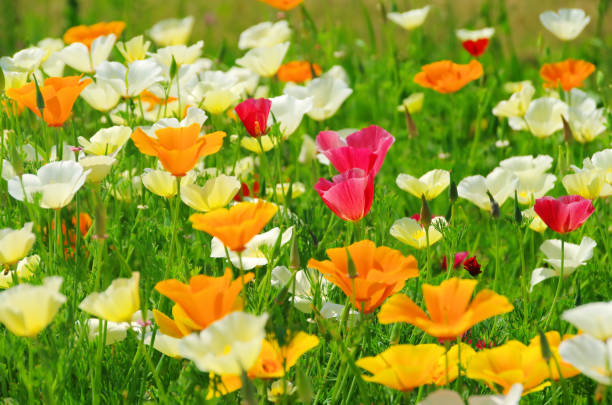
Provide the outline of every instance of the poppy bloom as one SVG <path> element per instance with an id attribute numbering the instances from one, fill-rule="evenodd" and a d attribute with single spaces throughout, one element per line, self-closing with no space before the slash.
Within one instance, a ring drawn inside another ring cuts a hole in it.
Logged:
<path id="1" fill-rule="evenodd" d="M 241 187 L 238 193 L 234 196 L 233 200 L 238 202 L 243 201 L 243 198 L 246 197 L 257 198 L 260 192 L 260 185 L 256 179 L 250 189 L 249 185 L 243 182 L 241 183 Z"/>
<path id="2" fill-rule="evenodd" d="M 477 282 L 476 280 L 463 280 L 456 277 L 442 282 L 439 286 L 424 284 L 422 288 L 428 314 L 422 310 L 407 296 L 403 294 L 398 294 L 390 298 L 381 309 L 378 315 L 379 321 L 384 324 L 399 322 L 406 322 L 423 330 L 431 336 L 451 340 L 464 333 L 474 325 L 491 317 L 512 311 L 513 307 L 507 298 L 487 289 L 479 291 L 470 303 L 470 299 Z"/>
<path id="3" fill-rule="evenodd" d="M 401 290 L 407 279 L 417 277 L 419 273 L 416 260 L 412 255 L 405 257 L 399 251 L 383 246 L 377 247 L 372 241 L 365 240 L 355 243 L 346 248 L 333 248 L 326 251 L 331 260 L 319 261 L 310 258 L 307 267 L 315 269 L 322 273 L 326 279 L 338 286 L 349 297 L 355 308 L 367 314 L 372 312 L 381 305 L 384 300 L 392 294 Z M 355 267 L 356 275 L 352 278 L 349 274 L 349 264 L 348 253 Z"/>
<path id="4" fill-rule="evenodd" d="M 544 87 L 547 88 L 555 88 L 560 84 L 564 91 L 569 91 L 573 88 L 582 86 L 583 81 L 595 71 L 595 65 L 583 60 L 568 59 L 564 61 L 556 63 L 543 65 L 540 71 L 541 77 L 545 80 Z"/>
<path id="5" fill-rule="evenodd" d="M 432 89 L 440 93 L 452 93 L 459 90 L 472 81 L 480 78 L 483 74 L 483 69 L 480 62 L 473 60 L 468 64 L 457 64 L 451 61 L 443 60 L 423 66 L 421 71 L 414 78 L 414 82 L 424 87 Z"/>
<path id="6" fill-rule="evenodd" d="M 552 197 L 544 197 L 536 200 L 534 207 L 535 212 L 549 228 L 561 234 L 568 233 L 580 227 L 590 216 L 594 211 L 594 207 L 591 201 L 577 195 L 561 196 L 556 199 Z"/>
<path id="7" fill-rule="evenodd" d="M 216 153 L 221 147 L 223 143 L 223 139 L 226 135 L 225 132 L 219 131 L 199 137 L 201 128 L 200 123 L 194 123 L 188 126 L 170 127 L 160 128 L 155 131 L 156 138 L 151 137 L 145 133 L 142 129 L 138 128 L 132 133 L 131 138 L 141 153 L 152 156 L 156 156 L 160 161 L 166 170 L 176 177 L 182 177 L 195 166 L 197 162 L 201 157 Z"/>
<path id="8" fill-rule="evenodd" d="M 426 344 L 414 345 L 404 344 L 392 346 L 375 357 L 367 357 L 357 360 L 356 365 L 370 372 L 373 376 L 363 375 L 365 381 L 378 383 L 403 392 L 408 392 L 420 386 L 435 383 L 440 358 L 445 355 L 445 347 L 433 344 Z"/>
<path id="9" fill-rule="evenodd" d="M 203 231 L 221 240 L 226 247 L 231 250 L 237 252 L 241 252 L 245 249 L 245 245 L 256 235 L 260 232 L 276 213 L 279 208 L 274 204 L 260 200 L 257 203 L 247 202 L 240 203 L 228 209 L 218 209 L 205 214 L 193 214 L 189 219 L 193 224 L 193 228 Z"/>
<path id="10" fill-rule="evenodd" d="M 82 43 L 89 48 L 94 40 L 99 37 L 113 34 L 118 38 L 119 38 L 125 27 L 125 23 L 121 21 L 114 21 L 110 22 L 101 22 L 89 26 L 81 25 L 69 28 L 64 34 L 63 39 L 65 43 L 69 44 L 77 42 Z"/>
<path id="11" fill-rule="evenodd" d="M 174 101 L 179 100 L 174 97 L 167 97 L 167 99 L 161 99 L 151 92 L 145 89 L 139 96 L 141 102 L 149 104 L 145 111 L 153 111 L 156 106 L 161 106 L 166 105 Z"/>
<path id="12" fill-rule="evenodd" d="M 457 36 L 462 42 L 463 48 L 474 57 L 478 57 L 482 55 L 487 48 L 490 40 L 494 33 L 494 28 L 486 28 L 478 30 L 471 30 L 461 29 L 456 32 Z"/>
<path id="13" fill-rule="evenodd" d="M 316 143 L 318 148 L 330 161 L 333 166 L 341 173 L 356 168 L 360 169 L 368 173 L 372 172 L 374 176 L 378 173 L 383 163 L 389 149 L 396 139 L 383 128 L 373 125 L 349 135 L 344 141 L 336 132 L 330 131 L 324 131 L 319 134 L 316 139 Z"/>
<path id="14" fill-rule="evenodd" d="M 242 122 L 246 130 L 251 136 L 256 138 L 266 133 L 267 131 L 267 123 L 272 103 L 270 99 L 261 98 L 259 99 L 248 99 L 236 106 L 235 111 Z"/>
<path id="15" fill-rule="evenodd" d="M 56 127 L 62 126 L 69 116 L 71 112 L 74 103 L 84 88 L 88 86 L 93 81 L 88 78 L 81 80 L 81 76 L 70 76 L 66 77 L 57 77 L 47 78 L 44 83 L 40 88 L 44 101 L 44 107 L 42 117 L 49 126 Z M 41 113 L 37 105 L 37 100 L 35 83 L 29 83 L 20 88 L 8 89 L 6 93 L 8 97 L 27 107 L 39 117 L 41 117 Z"/>
<path id="16" fill-rule="evenodd" d="M 374 195 L 374 174 L 367 174 L 361 169 L 355 168 L 333 177 L 331 182 L 321 177 L 314 187 L 324 202 L 337 216 L 346 221 L 358 221 L 367 215 L 370 211 Z"/>
<path id="17" fill-rule="evenodd" d="M 296 7 L 304 1 L 305 0 L 258 0 L 267 4 L 280 10 L 287 11 L 292 9 Z"/>
<path id="18" fill-rule="evenodd" d="M 460 252 L 456 253 L 454 258 L 453 269 L 456 269 L 460 267 L 464 262 L 468 256 L 470 254 L 466 251 L 462 252 Z M 442 269 L 446 270 L 447 268 L 447 257 L 443 255 L 441 266 Z"/>
<path id="19" fill-rule="evenodd" d="M 163 334 L 176 338 L 181 338 L 188 335 L 194 331 L 202 330 L 231 312 L 242 309 L 243 303 L 239 295 L 244 285 L 253 279 L 254 273 L 246 273 L 244 277 L 233 280 L 232 272 L 228 267 L 222 277 L 214 277 L 203 275 L 192 276 L 188 285 L 173 279 L 165 280 L 157 283 L 155 289 L 163 295 L 175 302 L 172 312 L 174 320 L 159 311 L 153 310 L 155 320 Z"/>
<path id="20" fill-rule="evenodd" d="M 312 64 L 307 61 L 293 61 L 285 64 L 280 67 L 277 73 L 278 79 L 283 82 L 287 82 L 302 83 L 312 79 L 314 75 L 318 76 L 321 75 L 322 71 L 321 67 L 317 64 Z"/>
<path id="21" fill-rule="evenodd" d="M 466 270 L 474 277 L 482 273 L 481 269 L 481 265 L 477 262 L 476 256 L 472 256 L 472 257 L 466 260 L 463 266 L 465 270 Z"/>

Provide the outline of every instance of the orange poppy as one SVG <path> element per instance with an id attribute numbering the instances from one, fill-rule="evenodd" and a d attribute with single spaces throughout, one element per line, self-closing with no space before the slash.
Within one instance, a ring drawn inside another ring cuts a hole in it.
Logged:
<path id="1" fill-rule="evenodd" d="M 83 89 L 93 81 L 88 78 L 81 80 L 81 76 L 69 76 L 67 77 L 52 77 L 45 80 L 43 85 L 40 89 L 44 100 L 43 119 L 49 126 L 56 127 L 62 126 L 69 116 L 72 110 L 73 105 Z M 19 88 L 8 89 L 6 93 L 8 97 L 27 107 L 39 117 L 42 117 L 37 105 L 35 83 L 31 82 Z"/>
<path id="2" fill-rule="evenodd" d="M 232 272 L 228 267 L 222 277 L 212 277 L 204 275 L 198 275 L 191 278 L 189 284 L 185 284 L 173 279 L 165 280 L 157 283 L 155 289 L 163 295 L 175 302 L 172 312 L 174 320 L 159 311 L 153 310 L 154 318 L 163 334 L 180 339 L 194 331 L 202 330 L 217 320 L 234 311 L 243 309 L 243 302 L 239 296 L 244 284 L 254 279 L 254 273 L 246 273 L 244 277 L 232 280 L 233 276 Z"/>
<path id="3" fill-rule="evenodd" d="M 543 86 L 546 88 L 555 88 L 560 84 L 564 91 L 569 91 L 575 87 L 581 87 L 583 81 L 595 71 L 595 66 L 591 63 L 581 60 L 568 59 L 564 61 L 556 63 L 543 65 L 540 71 L 541 77 L 546 81 Z"/>
<path id="4" fill-rule="evenodd" d="M 317 64 L 312 64 L 307 61 L 292 61 L 280 66 L 277 75 L 278 79 L 283 82 L 288 82 L 301 83 L 312 79 L 313 75 L 319 76 L 322 72 L 321 67 Z"/>
<path id="5" fill-rule="evenodd" d="M 73 255 L 76 250 L 76 243 L 77 235 L 76 231 L 77 221 L 77 217 L 73 216 L 71 220 L 72 228 L 67 228 L 66 220 L 62 220 L 62 230 L 65 258 L 67 259 Z M 86 236 L 93 223 L 93 221 L 89 214 L 85 213 L 79 213 L 79 230 L 82 237 Z M 55 220 L 52 220 L 51 227 L 52 232 L 55 233 Z M 85 246 L 81 244 L 80 248 L 84 249 L 85 255 L 89 253 L 85 250 Z M 58 237 L 57 244 L 61 243 Z M 44 231 L 46 235 L 46 227 Z"/>
<path id="6" fill-rule="evenodd" d="M 415 388 L 433 383 L 440 358 L 445 354 L 445 347 L 433 344 L 426 344 L 414 345 L 405 344 L 392 346 L 375 357 L 367 357 L 357 360 L 356 365 L 370 372 L 373 376 L 363 375 L 365 381 L 377 383 L 404 392 L 409 392 Z"/>
<path id="7" fill-rule="evenodd" d="M 139 94 L 140 100 L 144 103 L 148 103 L 149 105 L 145 111 L 153 111 L 156 105 L 161 105 L 168 104 L 178 99 L 174 97 L 168 97 L 165 101 L 156 96 L 155 94 L 147 90 L 146 90 Z"/>
<path id="8" fill-rule="evenodd" d="M 290 10 L 294 8 L 303 2 L 305 0 L 258 0 L 267 4 L 280 10 L 286 11 Z"/>
<path id="9" fill-rule="evenodd" d="M 411 324 L 423 330 L 430 335 L 438 338 L 451 340 L 464 333 L 474 325 L 493 316 L 512 311 L 513 307 L 505 296 L 500 295 L 490 290 L 481 290 L 470 303 L 477 280 L 463 280 L 455 277 L 442 282 L 439 286 L 424 284 L 422 288 L 426 307 L 429 315 L 420 308 L 407 296 L 403 294 L 398 294 L 392 297 L 383 306 L 378 316 L 379 321 L 384 324 L 403 322 Z"/>
<path id="10" fill-rule="evenodd" d="M 199 158 L 218 152 L 223 144 L 223 140 L 226 135 L 225 132 L 219 131 L 205 135 L 200 137 L 201 126 L 196 122 L 187 127 L 167 127 L 156 130 L 155 134 L 157 138 L 153 138 L 147 135 L 142 129 L 138 128 L 132 133 L 131 138 L 141 153 L 152 156 L 156 156 L 160 161 L 166 170 L 177 177 L 182 177 L 195 166 Z"/>
<path id="11" fill-rule="evenodd" d="M 291 340 L 288 345 L 281 347 L 276 340 L 264 339 L 261 351 L 255 364 L 248 370 L 247 374 L 250 379 L 270 379 L 283 377 L 288 370 L 294 366 L 302 355 L 315 347 L 319 344 L 319 337 L 299 331 Z M 207 400 L 215 396 L 225 395 L 239 389 L 242 385 L 240 376 L 226 375 L 221 376 L 222 383 L 214 389 L 209 389 Z"/>
<path id="12" fill-rule="evenodd" d="M 421 71 L 414 78 L 414 82 L 424 87 L 432 89 L 440 93 L 452 93 L 459 90 L 472 81 L 480 78 L 483 74 L 483 69 L 481 63 L 476 60 L 472 60 L 469 64 L 457 64 L 451 61 L 443 60 L 423 66 Z"/>
<path id="13" fill-rule="evenodd" d="M 405 257 L 399 251 L 383 246 L 377 247 L 370 239 L 354 243 L 347 248 L 336 248 L 325 251 L 331 260 L 321 261 L 310 259 L 307 267 L 316 269 L 322 273 L 326 279 L 338 286 L 349 297 L 355 308 L 367 314 L 372 312 L 383 303 L 386 298 L 402 289 L 407 279 L 417 277 L 419 273 L 416 260 L 412 255 Z M 355 266 L 356 277 L 351 278 L 349 274 L 347 249 Z"/>
<path id="14" fill-rule="evenodd" d="M 99 37 L 114 34 L 118 38 L 119 38 L 124 29 L 126 24 L 121 21 L 113 21 L 111 22 L 101 22 L 89 26 L 85 25 L 81 25 L 69 28 L 64 34 L 63 39 L 65 43 L 69 44 L 77 42 L 85 44 L 89 48 L 94 40 Z"/>
<path id="15" fill-rule="evenodd" d="M 245 249 L 245 245 L 256 235 L 260 232 L 276 213 L 279 208 L 274 204 L 260 200 L 256 203 L 248 202 L 239 203 L 228 209 L 219 209 L 203 214 L 193 214 L 189 219 L 193 224 L 193 228 L 207 233 L 218 238 L 229 249 L 236 252 L 241 252 Z"/>

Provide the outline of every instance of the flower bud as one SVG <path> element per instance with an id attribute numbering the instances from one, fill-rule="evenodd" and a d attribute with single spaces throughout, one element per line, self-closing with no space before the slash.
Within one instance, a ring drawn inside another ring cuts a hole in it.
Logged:
<path id="1" fill-rule="evenodd" d="M 449 188 L 449 199 L 451 203 L 451 204 L 455 203 L 458 198 L 458 194 L 457 187 L 456 183 L 451 179 L 450 185 Z"/>
<path id="2" fill-rule="evenodd" d="M 37 80 L 35 76 L 33 76 L 35 84 L 36 92 L 36 98 L 37 108 L 42 112 L 45 107 L 45 104 L 44 99 L 42 94 Z"/>
<path id="3" fill-rule="evenodd" d="M 572 141 L 573 141 L 573 135 L 572 130 L 569 124 L 564 116 L 562 114 L 561 118 L 563 123 L 563 127 L 564 141 L 568 143 Z"/>
<path id="4" fill-rule="evenodd" d="M 173 79 L 176 75 L 178 71 L 178 68 L 177 63 L 174 57 L 174 55 L 172 55 L 172 59 L 169 71 L 170 78 Z"/>
<path id="5" fill-rule="evenodd" d="M 547 363 L 551 360 L 552 356 L 552 352 L 548 341 L 544 333 L 539 329 L 538 331 L 540 339 L 540 342 L 541 354 L 543 358 Z"/>
<path id="6" fill-rule="evenodd" d="M 354 278 L 358 277 L 358 275 L 355 264 L 352 258 L 348 249 L 347 247 L 346 249 L 347 256 L 348 262 L 348 268 L 347 270 L 349 279 L 350 278 Z"/>
<path id="7" fill-rule="evenodd" d="M 298 270 L 300 267 L 300 260 L 297 236 L 294 231 L 292 242 L 290 254 L 290 263 L 289 268 L 293 270 Z"/>
<path id="8" fill-rule="evenodd" d="M 420 213 L 420 224 L 426 229 L 428 229 L 431 224 L 432 220 L 432 214 L 429 206 L 424 194 L 421 195 L 422 205 Z"/>
<path id="9" fill-rule="evenodd" d="M 523 220 L 522 214 L 518 201 L 517 192 L 515 189 L 514 204 L 514 218 L 515 222 L 519 225 L 521 225 Z"/>
<path id="10" fill-rule="evenodd" d="M 501 216 L 499 204 L 495 201 L 492 195 L 488 190 L 487 193 L 489 197 L 491 209 L 491 215 L 494 219 L 498 219 Z"/>

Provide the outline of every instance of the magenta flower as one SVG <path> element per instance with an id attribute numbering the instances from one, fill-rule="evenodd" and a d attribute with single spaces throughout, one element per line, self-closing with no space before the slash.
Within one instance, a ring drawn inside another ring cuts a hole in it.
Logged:
<path id="1" fill-rule="evenodd" d="M 534 210 L 546 225 L 554 231 L 562 234 L 570 232 L 580 227 L 590 216 L 594 211 L 594 207 L 591 201 L 575 194 L 556 198 L 547 196 L 536 200 Z"/>
<path id="2" fill-rule="evenodd" d="M 323 178 L 319 179 L 314 187 L 321 197 L 324 203 L 340 218 L 347 221 L 358 221 L 369 213 L 373 201 L 374 189 L 374 175 L 358 168 L 354 168 L 333 177 L 331 182 Z"/>
<path id="3" fill-rule="evenodd" d="M 463 251 L 465 252 L 459 252 L 455 254 L 454 260 L 453 269 L 456 269 L 460 267 L 467 258 L 469 254 L 467 251 Z M 441 265 L 442 269 L 446 270 L 447 266 L 447 258 L 445 254 L 442 259 L 442 263 Z"/>
<path id="4" fill-rule="evenodd" d="M 395 140 L 393 136 L 383 129 L 373 125 L 356 132 L 348 136 L 345 141 L 340 138 L 336 132 L 330 131 L 323 131 L 318 135 L 316 140 L 318 148 L 330 161 L 335 168 L 341 173 L 351 169 L 357 168 L 363 170 L 367 173 L 377 174 L 383 163 L 387 152 Z"/>
<path id="5" fill-rule="evenodd" d="M 259 99 L 248 99 L 239 104 L 235 107 L 235 111 L 249 134 L 253 137 L 258 137 L 266 133 L 267 127 L 267 123 L 272 103 L 270 99 L 261 98 Z"/>

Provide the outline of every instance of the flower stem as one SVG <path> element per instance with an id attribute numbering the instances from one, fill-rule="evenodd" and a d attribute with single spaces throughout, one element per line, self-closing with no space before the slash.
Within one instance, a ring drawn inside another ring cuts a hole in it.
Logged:
<path id="1" fill-rule="evenodd" d="M 519 250 L 520 254 L 521 272 L 521 283 L 522 295 L 524 306 L 523 322 L 523 326 L 524 330 L 526 330 L 529 317 L 529 296 L 527 290 L 527 277 L 525 261 L 525 257 L 523 247 L 523 234 L 519 225 L 517 228 L 518 234 Z"/>
<path id="2" fill-rule="evenodd" d="M 430 244 L 429 231 L 429 227 L 425 227 L 426 243 L 427 244 L 426 251 L 426 255 L 427 257 L 426 266 L 425 281 L 428 281 L 430 274 Z"/>
<path id="3" fill-rule="evenodd" d="M 173 265 L 173 261 L 175 252 L 175 248 L 177 236 L 178 220 L 179 207 L 180 197 L 180 178 L 176 176 L 177 188 L 177 193 L 174 199 L 172 209 L 172 226 L 170 248 L 168 255 L 168 260 L 165 272 L 165 276 L 164 279 L 167 279 L 171 271 L 171 266 Z"/>
<path id="4" fill-rule="evenodd" d="M 565 242 L 563 238 L 561 241 L 561 256 L 560 273 L 556 291 L 553 300 L 550 310 L 545 323 L 544 330 L 545 332 L 547 329 L 552 315 L 555 310 L 556 302 L 562 288 L 562 283 L 564 275 L 564 244 Z"/>
<path id="5" fill-rule="evenodd" d="M 495 243 L 495 268 L 493 286 L 493 291 L 496 291 L 496 287 L 498 274 L 499 270 L 499 229 L 498 222 L 494 219 L 494 223 Z"/>

